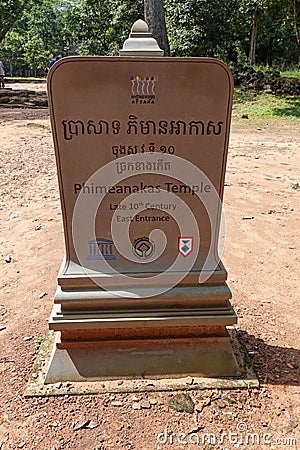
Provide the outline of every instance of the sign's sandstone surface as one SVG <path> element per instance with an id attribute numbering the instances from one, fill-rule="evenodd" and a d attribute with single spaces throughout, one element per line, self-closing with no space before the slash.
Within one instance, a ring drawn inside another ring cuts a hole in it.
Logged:
<path id="1" fill-rule="evenodd" d="M 217 247 L 225 171 L 231 110 L 232 80 L 228 69 L 220 61 L 204 59 L 82 57 L 63 59 L 54 66 L 49 75 L 49 89 L 51 116 L 58 168 L 66 244 L 66 260 L 60 276 L 62 281 L 82 275 L 82 268 L 101 284 L 107 273 L 111 274 L 111 287 L 120 274 L 136 277 L 144 273 L 157 274 L 168 270 L 168 276 L 175 272 L 190 272 L 185 282 L 200 271 L 225 273 L 219 264 Z M 85 287 L 89 285 L 88 277 L 81 279 Z M 157 227 L 163 233 L 152 233 Z"/>
<path id="2" fill-rule="evenodd" d="M 239 376 L 239 369 L 232 350 L 226 327 L 236 323 L 236 316 L 229 301 L 231 294 L 226 284 L 227 273 L 220 260 L 218 242 L 224 233 L 221 227 L 223 190 L 229 134 L 232 96 L 232 77 L 225 65 L 218 60 L 202 58 L 123 57 L 76 57 L 63 59 L 54 65 L 48 75 L 48 92 L 62 206 L 66 254 L 58 278 L 58 286 L 49 323 L 50 329 L 60 332 L 46 376 L 46 383 L 125 377 L 201 375 L 212 376 Z"/>

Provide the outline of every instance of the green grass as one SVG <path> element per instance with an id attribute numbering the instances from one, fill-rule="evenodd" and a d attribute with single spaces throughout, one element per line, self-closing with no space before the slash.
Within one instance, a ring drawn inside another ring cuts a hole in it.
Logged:
<path id="1" fill-rule="evenodd" d="M 279 69 L 281 68 L 271 67 L 270 69 L 265 66 L 259 66 L 257 65 L 253 68 L 257 71 L 259 70 L 263 72 L 264 73 L 268 71 L 269 70 L 279 71 L 282 77 L 287 77 L 300 78 L 300 67 L 298 68 L 294 68 L 283 70 Z"/>
<path id="2" fill-rule="evenodd" d="M 233 115 L 240 117 L 244 114 L 249 116 L 249 118 L 267 118 L 271 117 L 278 118 L 287 118 L 300 119 L 300 97 L 296 96 L 277 97 L 273 95 L 264 93 L 255 94 L 251 91 L 243 91 L 239 89 L 235 89 L 233 107 Z"/>
<path id="3" fill-rule="evenodd" d="M 50 130 L 50 126 L 36 123 L 32 122 L 31 122 L 24 124 L 20 125 L 20 127 L 33 128 L 39 129 L 43 129 Z"/>
<path id="4" fill-rule="evenodd" d="M 300 67 L 299 69 L 295 69 L 291 70 L 280 71 L 281 75 L 281 76 L 286 77 L 300 78 Z"/>
<path id="5" fill-rule="evenodd" d="M 8 84 L 11 83 L 37 83 L 46 82 L 46 77 L 42 78 L 26 77 L 5 77 L 5 79 Z"/>

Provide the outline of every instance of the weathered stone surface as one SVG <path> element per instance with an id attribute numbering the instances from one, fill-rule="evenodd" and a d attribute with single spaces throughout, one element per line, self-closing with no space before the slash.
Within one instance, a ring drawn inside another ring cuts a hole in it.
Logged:
<path id="1" fill-rule="evenodd" d="M 168 406 L 173 409 L 179 412 L 184 412 L 193 413 L 195 404 L 189 394 L 185 393 L 179 393 L 168 399 Z"/>
<path id="2" fill-rule="evenodd" d="M 282 77 L 279 71 L 273 70 L 269 70 L 264 73 L 260 70 L 256 71 L 253 67 L 238 65 L 233 71 L 234 85 L 243 88 L 258 91 L 263 91 L 278 95 L 300 95 L 300 79 L 292 78 Z"/>
<path id="3" fill-rule="evenodd" d="M 46 92 L 38 92 L 31 90 L 6 88 L 0 90 L 0 105 L 7 107 L 27 107 L 34 108 L 38 107 L 39 108 L 48 106 L 48 101 Z"/>

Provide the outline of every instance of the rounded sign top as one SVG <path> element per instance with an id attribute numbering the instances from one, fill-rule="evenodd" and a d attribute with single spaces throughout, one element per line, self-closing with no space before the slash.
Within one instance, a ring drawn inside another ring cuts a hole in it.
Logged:
<path id="1" fill-rule="evenodd" d="M 163 56 L 164 52 L 159 46 L 157 42 L 153 37 L 146 22 L 140 19 L 133 24 L 129 38 L 125 41 L 123 47 L 120 51 L 120 56 Z"/>
<path id="2" fill-rule="evenodd" d="M 131 29 L 131 33 L 149 33 L 149 28 L 146 22 L 140 19 L 133 24 L 133 25 Z"/>

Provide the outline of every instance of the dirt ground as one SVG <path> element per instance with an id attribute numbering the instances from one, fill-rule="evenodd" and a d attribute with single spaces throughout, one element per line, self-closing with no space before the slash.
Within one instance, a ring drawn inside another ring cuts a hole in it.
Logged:
<path id="1" fill-rule="evenodd" d="M 228 391 L 205 390 L 189 393 L 197 407 L 194 413 L 177 412 L 168 406 L 169 393 L 109 394 L 31 398 L 24 398 L 24 392 L 36 356 L 38 344 L 47 326 L 56 287 L 56 277 L 64 252 L 61 215 L 57 179 L 48 110 L 0 109 L 0 182 L 1 186 L 0 219 L 1 226 L 0 245 L 1 291 L 0 304 L 0 384 L 0 449 L 71 450 L 100 450 L 211 449 L 300 449 L 300 401 L 299 258 L 300 132 L 299 121 L 278 119 L 260 120 L 233 118 L 224 201 L 227 227 L 226 245 L 223 260 L 229 273 L 228 283 L 233 295 L 232 302 L 238 315 L 238 331 L 261 383 L 260 388 Z"/>

